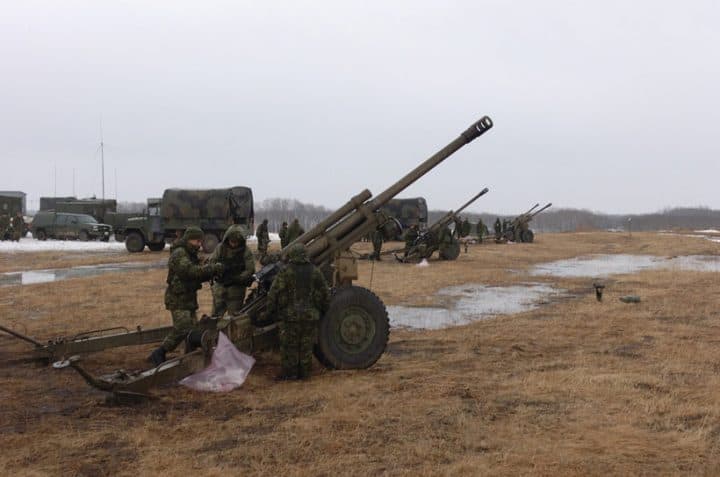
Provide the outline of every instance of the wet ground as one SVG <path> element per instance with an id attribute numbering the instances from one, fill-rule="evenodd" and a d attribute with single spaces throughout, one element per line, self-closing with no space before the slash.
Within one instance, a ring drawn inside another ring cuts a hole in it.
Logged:
<path id="1" fill-rule="evenodd" d="M 69 268 L 34 270 L 5 273 L 0 274 L 0 286 L 7 286 L 26 285 L 59 281 L 76 278 L 96 276 L 110 273 L 157 269 L 163 268 L 167 266 L 167 262 L 164 260 L 148 263 L 133 262 L 78 266 Z"/>
<path id="2" fill-rule="evenodd" d="M 644 270 L 663 269 L 674 269 L 690 271 L 720 272 L 720 256 L 700 255 L 669 257 L 661 257 L 649 255 L 640 255 L 619 254 L 615 255 L 594 255 L 558 261 L 537 265 L 529 270 L 532 275 L 540 275 L 562 277 L 606 277 L 612 275 L 633 273 Z"/>
<path id="3" fill-rule="evenodd" d="M 471 284 L 441 289 L 438 294 L 445 303 L 445 307 L 421 307 L 387 306 L 391 326 L 418 329 L 440 329 L 455 326 L 465 325 L 474 321 L 491 318 L 496 316 L 513 314 L 531 310 L 556 298 L 563 295 L 564 291 L 542 284 L 533 283 L 503 287 L 493 287 L 477 284 Z"/>

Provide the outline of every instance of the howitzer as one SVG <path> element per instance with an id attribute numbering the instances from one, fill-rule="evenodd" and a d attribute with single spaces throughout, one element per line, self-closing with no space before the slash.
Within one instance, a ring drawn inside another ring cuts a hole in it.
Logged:
<path id="1" fill-rule="evenodd" d="M 374 198 L 368 190 L 364 190 L 321 222 L 286 246 L 281 253 L 285 253 L 295 242 L 305 244 L 308 259 L 332 278 L 333 291 L 328 310 L 320 319 L 315 355 L 329 369 L 362 369 L 373 365 L 384 352 L 389 334 L 389 320 L 384 303 L 370 290 L 351 284 L 358 276 L 356 260 L 349 250 L 351 245 L 389 220 L 380 208 L 455 152 L 493 127 L 492 121 L 486 115 L 466 130 L 457 138 Z M 155 383 L 174 381 L 198 368 L 198 361 L 208 362 L 219 331 L 223 331 L 241 351 L 254 352 L 273 342 L 277 326 L 272 317 L 266 317 L 267 293 L 277 273 L 285 266 L 282 261 L 264 266 L 256 275 L 258 282 L 238 314 L 213 320 L 205 320 L 202 335 L 203 351 L 192 351 L 150 370 L 132 374 L 121 372 L 96 378 L 81 367 L 77 359 L 73 358 L 58 363 L 58 367 L 71 367 L 80 373 L 87 382 L 96 388 L 113 393 L 116 397 L 145 395 Z M 254 327 L 250 337 L 243 331 L 248 319 Z"/>
<path id="2" fill-rule="evenodd" d="M 507 241 L 511 241 L 527 243 L 532 243 L 534 240 L 534 232 L 529 227 L 529 223 L 535 216 L 552 206 L 552 203 L 549 203 L 540 209 L 534 212 L 531 212 L 540 205 L 538 203 L 528 211 L 512 220 L 509 226 L 504 232 L 503 236 Z"/>
<path id="3" fill-rule="evenodd" d="M 395 254 L 397 260 L 403 262 L 417 262 L 423 259 L 430 258 L 436 250 L 439 252 L 439 257 L 444 260 L 456 260 L 460 253 L 460 245 L 458 241 L 454 236 L 447 228 L 449 224 L 457 219 L 459 213 L 464 210 L 475 201 L 490 190 L 485 188 L 456 210 L 450 211 L 440 219 L 434 223 L 424 232 L 417 237 L 402 256 Z"/>

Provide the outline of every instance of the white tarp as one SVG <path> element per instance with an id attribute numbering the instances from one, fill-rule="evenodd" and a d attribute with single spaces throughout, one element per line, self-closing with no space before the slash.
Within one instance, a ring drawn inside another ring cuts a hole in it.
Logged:
<path id="1" fill-rule="evenodd" d="M 211 363 L 207 368 L 180 381 L 181 384 L 197 391 L 228 392 L 242 385 L 246 379 L 255 362 L 254 358 L 239 351 L 224 334 L 220 331 L 217 346 L 212 355 Z"/>

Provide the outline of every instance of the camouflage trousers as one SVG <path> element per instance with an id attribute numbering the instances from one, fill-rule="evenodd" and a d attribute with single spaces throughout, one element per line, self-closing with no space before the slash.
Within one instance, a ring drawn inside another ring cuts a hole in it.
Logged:
<path id="1" fill-rule="evenodd" d="M 240 286 L 227 286 L 216 282 L 212 287 L 213 304 L 212 311 L 212 316 L 222 317 L 226 312 L 231 315 L 237 314 L 241 308 L 244 302 L 246 291 L 246 287 Z"/>
<path id="2" fill-rule="evenodd" d="M 187 335 L 197 327 L 197 319 L 195 310 L 170 310 L 172 315 L 173 323 L 173 328 L 164 340 L 161 346 L 167 352 L 173 351 L 176 347 L 186 339 Z"/>
<path id="3" fill-rule="evenodd" d="M 312 368 L 313 348 L 317 340 L 318 330 L 318 320 L 311 321 L 280 321 L 279 326 L 280 350 L 282 371 L 285 376 L 303 378 L 309 377 Z"/>
<path id="4" fill-rule="evenodd" d="M 263 240 L 258 240 L 257 248 L 259 255 L 263 256 L 267 254 L 268 244 L 270 243 Z"/>

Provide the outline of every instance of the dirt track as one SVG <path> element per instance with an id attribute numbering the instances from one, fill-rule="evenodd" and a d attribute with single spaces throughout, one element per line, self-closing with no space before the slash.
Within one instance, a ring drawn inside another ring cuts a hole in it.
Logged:
<path id="1" fill-rule="evenodd" d="M 109 407 L 70 370 L 59 371 L 22 359 L 25 344 L 0 334 L 0 401 L 0 465 L 9 475 L 147 475 L 200 472 L 204 475 L 347 475 L 408 474 L 484 475 L 717 474 L 720 470 L 720 356 L 720 313 L 716 296 L 718 273 L 667 270 L 647 271 L 608 278 L 604 302 L 596 302 L 590 278 L 560 279 L 527 275 L 530 265 L 594 253 L 663 255 L 720 255 L 720 245 L 698 238 L 651 234 L 582 233 L 538 235 L 535 245 L 474 245 L 455 262 L 432 262 L 427 269 L 386 261 L 376 264 L 362 262 L 360 285 L 371 287 L 387 304 L 430 305 L 438 302 L 434 293 L 445 286 L 472 283 L 502 285 L 532 282 L 547 283 L 568 291 L 568 296 L 532 311 L 438 331 L 393 330 L 387 352 L 373 368 L 364 371 L 329 372 L 316 365 L 312 380 L 300 383 L 277 383 L 272 379 L 279 369 L 277 356 L 261 355 L 246 385 L 230 394 L 201 394 L 175 385 L 157 391 L 158 400 L 136 407 Z M 170 318 L 163 308 L 164 270 L 151 270 L 0 289 L 0 322 L 41 338 L 107 326 L 166 325 Z M 141 368 L 151 346 L 99 353 L 84 358 L 85 366 L 95 372 Z M 640 304 L 622 304 L 617 298 L 628 293 L 642 296 Z M 201 309 L 209 309 L 209 291 L 201 290 Z M 8 264 L 9 257 L 0 257 L 4 271 L 17 270 Z"/>

